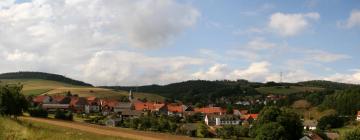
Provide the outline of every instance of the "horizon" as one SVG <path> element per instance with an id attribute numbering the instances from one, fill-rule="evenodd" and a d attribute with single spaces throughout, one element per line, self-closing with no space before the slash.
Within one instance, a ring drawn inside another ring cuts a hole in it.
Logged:
<path id="1" fill-rule="evenodd" d="M 253 82 L 260 82 L 264 83 L 269 81 L 293 83 L 312 80 L 324 80 L 336 82 L 360 84 L 360 64 L 359 60 L 360 44 L 360 2 L 355 0 L 345 2 L 341 1 L 309 0 L 292 2 L 262 1 L 244 1 L 228 0 L 224 1 L 168 0 L 149 1 L 145 0 L 133 1 L 125 1 L 109 0 L 105 1 L 81 0 L 73 1 L 63 0 L 2 0 L 0 4 L 0 54 L 0 73 L 23 71 L 39 71 L 49 73 L 54 73 L 95 85 L 109 86 L 162 85 L 191 80 L 232 80 L 243 79 Z"/>

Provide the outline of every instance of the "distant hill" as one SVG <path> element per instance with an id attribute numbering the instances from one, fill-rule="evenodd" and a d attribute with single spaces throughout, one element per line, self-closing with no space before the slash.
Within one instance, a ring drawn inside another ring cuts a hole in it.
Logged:
<path id="1" fill-rule="evenodd" d="M 0 79 L 38 79 L 55 81 L 64 83 L 79 86 L 88 86 L 92 87 L 92 85 L 87 83 L 69 78 L 66 77 L 61 75 L 47 73 L 41 72 L 11 72 L 13 73 L 8 73 L 0 74 Z"/>
<path id="2" fill-rule="evenodd" d="M 120 86 L 104 87 L 102 88 L 108 88 L 116 90 L 132 90 L 140 92 L 152 93 L 160 95 L 171 99 L 178 100 L 182 101 L 186 103 L 201 103 L 205 104 L 213 102 L 218 99 L 222 97 L 231 97 L 248 96 L 259 95 L 260 93 L 255 90 L 255 87 L 260 86 L 259 83 L 251 83 L 245 80 L 231 81 L 226 80 L 222 81 L 217 81 L 194 80 L 187 81 L 165 85 L 151 85 L 135 87 L 124 87 Z"/>
<path id="3" fill-rule="evenodd" d="M 306 86 L 318 87 L 323 88 L 335 90 L 342 90 L 352 88 L 357 88 L 355 87 L 359 88 L 360 86 L 360 85 L 355 84 L 343 83 L 329 81 L 321 80 L 314 80 L 310 81 L 298 82 L 299 85 Z"/>

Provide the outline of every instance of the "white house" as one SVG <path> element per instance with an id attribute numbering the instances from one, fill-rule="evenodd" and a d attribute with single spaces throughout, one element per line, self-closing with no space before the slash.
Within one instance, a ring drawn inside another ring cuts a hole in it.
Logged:
<path id="1" fill-rule="evenodd" d="M 358 121 L 360 121 L 360 111 L 358 111 L 356 119 Z"/>
<path id="2" fill-rule="evenodd" d="M 238 116 L 230 115 L 206 115 L 204 120 L 206 125 L 210 126 L 214 126 L 215 124 L 215 126 L 226 125 L 239 125 L 241 121 L 239 117 Z"/>
<path id="3" fill-rule="evenodd" d="M 316 130 L 318 122 L 315 120 L 306 120 L 303 122 L 304 130 Z"/>

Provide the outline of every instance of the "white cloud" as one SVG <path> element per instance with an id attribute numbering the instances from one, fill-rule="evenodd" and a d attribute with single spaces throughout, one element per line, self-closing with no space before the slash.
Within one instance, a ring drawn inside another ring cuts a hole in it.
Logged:
<path id="1" fill-rule="evenodd" d="M 231 79 L 229 80 L 245 79 L 253 81 L 259 81 L 261 82 L 265 80 L 266 75 L 268 75 L 270 71 L 269 66 L 270 68 L 270 63 L 265 61 L 260 61 L 262 62 L 255 62 L 251 63 L 247 68 L 240 69 L 242 68 L 237 69 L 233 69 L 229 67 L 225 64 L 215 64 L 212 66 L 206 71 L 200 71 L 193 74 L 191 75 L 195 78 L 200 79 L 212 80 L 216 80 Z"/>
<path id="2" fill-rule="evenodd" d="M 227 73 L 228 75 L 229 70 L 228 66 L 225 64 L 215 64 L 209 68 L 208 71 L 200 71 L 193 74 L 191 75 L 197 79 L 201 79 L 214 80 L 221 80 L 225 79 L 226 75 Z"/>
<path id="3" fill-rule="evenodd" d="M 33 61 L 38 58 L 35 54 L 27 52 L 25 52 L 18 50 L 13 51 L 15 52 L 6 52 L 4 53 L 5 57 L 6 60 L 11 61 Z"/>
<path id="4" fill-rule="evenodd" d="M 258 50 L 264 50 L 273 48 L 277 45 L 276 44 L 265 41 L 265 39 L 261 38 L 256 38 L 254 39 L 249 42 L 248 41 L 247 47 L 251 49 Z"/>
<path id="5" fill-rule="evenodd" d="M 351 83 L 360 84 L 360 70 L 355 70 L 355 71 L 349 74 L 345 74 L 339 73 L 334 74 L 323 79 L 326 80 L 335 81 L 347 83 Z"/>
<path id="6" fill-rule="evenodd" d="M 176 57 L 155 57 L 147 56 L 143 54 L 126 51 L 118 51 L 114 52 L 106 51 L 100 51 L 95 54 L 85 65 L 81 66 L 84 72 L 86 81 L 88 81 L 97 85 L 101 84 L 110 85 L 117 85 L 154 84 L 164 84 L 184 80 L 188 80 L 192 78 L 188 75 L 190 66 L 202 65 L 205 61 L 201 59 L 197 58 L 183 57 L 182 56 Z"/>
<path id="7" fill-rule="evenodd" d="M 272 29 L 276 31 L 278 33 L 283 36 L 293 36 L 305 30 L 309 25 L 311 20 L 317 20 L 320 18 L 320 14 L 315 12 L 308 13 L 304 14 L 301 13 L 293 14 L 282 13 L 278 12 L 279 13 L 275 13 L 270 16 L 270 20 L 268 26 Z"/>
<path id="8" fill-rule="evenodd" d="M 0 0 L 0 9 L 8 7 L 14 4 L 15 2 L 15 0 Z"/>
<path id="9" fill-rule="evenodd" d="M 344 59 L 347 59 L 351 57 L 349 56 L 344 54 L 340 54 L 332 53 L 324 51 L 318 50 L 311 50 L 307 51 L 309 59 L 321 62 L 332 62 Z"/>
<path id="10" fill-rule="evenodd" d="M 21 3 L 14 3 L 11 1 L 0 1 L 0 50 L 1 64 L 0 72 L 19 71 L 42 71 L 63 74 L 81 80 L 92 82 L 97 85 L 108 84 L 121 84 L 164 83 L 177 80 L 187 77 L 181 74 L 185 67 L 199 64 L 200 59 L 181 56 L 163 57 L 152 57 L 138 52 L 145 51 L 149 48 L 156 48 L 167 46 L 171 41 L 185 30 L 195 25 L 198 19 L 201 14 L 197 9 L 190 5 L 178 2 L 174 0 L 140 0 L 136 1 L 130 0 L 68 0 L 64 1 L 60 0 L 32 0 L 32 1 Z M 89 78 L 89 75 L 94 75 L 94 79 Z"/>
<path id="11" fill-rule="evenodd" d="M 339 25 L 342 27 L 350 28 L 358 26 L 360 26 L 360 10 L 354 9 L 356 10 L 352 10 L 352 12 L 350 14 L 349 18 L 344 22 L 339 22 Z"/>

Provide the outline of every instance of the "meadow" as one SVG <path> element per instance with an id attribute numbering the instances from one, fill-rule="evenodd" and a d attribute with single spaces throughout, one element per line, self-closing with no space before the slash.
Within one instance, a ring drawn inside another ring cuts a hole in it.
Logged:
<path id="1" fill-rule="evenodd" d="M 0 137 L 1 139 L 10 140 L 100 140 L 98 139 L 105 140 L 126 140 L 125 138 L 115 137 L 113 137 L 91 133 L 86 132 L 74 129 L 56 126 L 44 123 L 36 122 L 30 122 L 26 121 L 16 120 L 9 118 L 4 117 L 0 117 L 0 125 L 3 129 L 0 129 Z"/>

